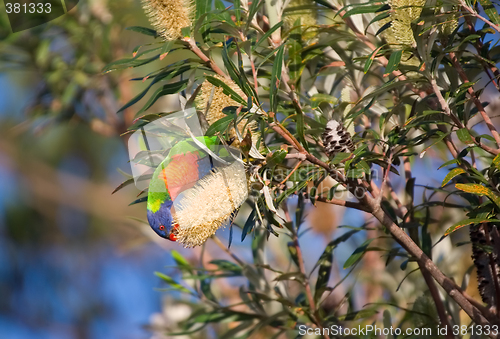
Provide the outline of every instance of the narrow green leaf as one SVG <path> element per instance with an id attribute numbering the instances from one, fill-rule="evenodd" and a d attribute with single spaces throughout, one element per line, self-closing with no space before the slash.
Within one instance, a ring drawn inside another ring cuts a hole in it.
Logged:
<path id="1" fill-rule="evenodd" d="M 383 46 L 381 46 L 372 52 L 369 56 L 365 64 L 364 68 L 364 72 L 365 74 L 368 73 L 369 70 L 377 54 Z"/>
<path id="2" fill-rule="evenodd" d="M 287 43 L 288 49 L 288 68 L 290 72 L 290 76 L 291 80 L 295 81 L 300 77 L 305 66 L 305 63 L 302 63 L 302 53 L 303 49 L 302 45 L 299 40 L 294 39 L 290 37 Z M 290 36 L 297 36 L 295 34 Z"/>
<path id="3" fill-rule="evenodd" d="M 232 273 L 232 274 L 237 276 L 243 274 L 242 267 L 227 260 L 216 259 L 218 260 L 214 260 L 210 261 L 210 264 L 213 264 L 217 266 L 219 270 Z"/>
<path id="4" fill-rule="evenodd" d="M 388 75 L 389 74 L 398 69 L 401 59 L 403 51 L 402 50 L 398 50 L 398 51 L 393 52 L 390 57 L 387 65 L 386 68 L 384 76 Z"/>
<path id="5" fill-rule="evenodd" d="M 112 71 L 124 69 L 128 68 L 141 66 L 149 63 L 159 58 L 159 54 L 149 58 L 141 59 L 138 57 L 154 50 L 150 50 L 137 55 L 134 58 L 117 60 L 106 65 L 102 71 L 102 73 L 108 73 Z M 160 48 L 156 48 L 155 51 Z"/>
<path id="6" fill-rule="evenodd" d="M 166 95 L 175 94 L 183 90 L 187 87 L 188 79 L 169 84 L 167 84 L 158 89 L 157 90 L 151 97 L 145 105 L 137 114 L 141 114 L 142 113 L 148 109 L 161 97 Z"/>
<path id="7" fill-rule="evenodd" d="M 342 17 L 345 19 L 353 15 L 359 14 L 374 13 L 379 11 L 386 5 L 370 5 L 356 4 L 356 8 L 346 11 L 345 13 Z"/>
<path id="8" fill-rule="evenodd" d="M 330 242 L 326 247 L 324 251 L 315 265 L 319 265 L 318 275 L 315 287 L 314 299 L 317 303 L 321 297 L 326 289 L 330 277 L 333 261 L 333 251 L 337 244 Z"/>
<path id="9" fill-rule="evenodd" d="M 256 221 L 256 209 L 254 208 L 247 219 L 244 226 L 242 230 L 241 241 L 243 242 L 246 236 L 251 232 L 255 225 Z"/>
<path id="10" fill-rule="evenodd" d="M 172 250 L 171 253 L 172 257 L 176 263 L 178 268 L 184 271 L 192 272 L 192 267 L 188 261 L 177 251 L 176 250 Z"/>
<path id="11" fill-rule="evenodd" d="M 246 106 L 247 102 L 241 98 L 242 97 L 238 94 L 226 84 L 223 81 L 216 78 L 212 76 L 207 76 L 206 79 L 208 81 L 214 85 L 222 88 L 224 93 L 242 105 Z"/>
<path id="12" fill-rule="evenodd" d="M 466 128 L 462 128 L 458 130 L 457 131 L 457 136 L 461 142 L 462 141 L 465 144 L 469 145 L 473 145 L 474 144 L 474 140 L 472 136 L 471 136 L 469 132 Z"/>
<path id="13" fill-rule="evenodd" d="M 196 15 L 195 19 L 200 19 L 200 18 L 203 14 L 208 13 L 211 11 L 212 7 L 212 1 L 210 0 L 195 0 L 196 11 Z"/>
<path id="14" fill-rule="evenodd" d="M 500 16 L 498 12 L 495 7 L 490 0 L 479 0 L 480 3 L 483 8 L 483 9 L 488 16 L 491 21 L 496 25 L 500 25 Z"/>
<path id="15" fill-rule="evenodd" d="M 255 15 L 260 7 L 264 2 L 261 0 L 255 0 L 257 1 L 252 1 L 252 2 L 249 8 L 248 15 L 246 19 L 246 23 L 245 30 L 249 30 L 248 29 Z"/>
<path id="16" fill-rule="evenodd" d="M 205 134 L 207 136 L 212 136 L 216 134 L 217 132 L 222 133 L 227 130 L 230 124 L 234 121 L 235 117 L 230 115 L 228 115 L 214 122 L 208 129 Z"/>
<path id="17" fill-rule="evenodd" d="M 466 172 L 464 169 L 460 168 L 454 168 L 448 173 L 442 182 L 441 187 L 445 186 L 447 183 L 455 177 Z"/>
<path id="18" fill-rule="evenodd" d="M 234 12 L 236 18 L 236 22 L 239 26 L 241 19 L 241 7 L 240 0 L 233 0 L 233 4 Z"/>
<path id="19" fill-rule="evenodd" d="M 174 45 L 175 44 L 175 40 L 168 40 L 170 41 L 166 41 L 160 51 L 160 54 L 159 59 L 162 60 L 166 57 Z"/>
<path id="20" fill-rule="evenodd" d="M 294 242 L 291 241 L 287 243 L 287 247 L 293 262 L 294 262 L 297 267 L 299 267 L 299 261 L 298 256 L 297 249 L 294 243 Z"/>
<path id="21" fill-rule="evenodd" d="M 282 26 L 285 23 L 282 21 L 280 21 L 266 32 L 256 43 L 252 48 L 252 51 L 255 51 L 258 46 L 264 41 L 265 41 L 270 37 L 272 33 Z"/>
<path id="22" fill-rule="evenodd" d="M 132 27 L 127 27 L 124 29 L 136 32 L 142 34 L 152 36 L 156 38 L 157 36 L 157 32 L 154 30 L 149 28 L 138 26 L 130 26 Z"/>
<path id="23" fill-rule="evenodd" d="M 288 152 L 285 150 L 280 149 L 268 154 L 266 158 L 266 163 L 268 167 L 272 169 L 278 165 L 282 164 L 285 159 Z"/>
<path id="24" fill-rule="evenodd" d="M 447 229 L 444 234 L 444 236 L 446 236 L 463 227 L 472 224 L 479 224 L 485 222 L 500 222 L 500 220 L 496 219 L 478 218 L 474 218 L 476 219 L 468 219 L 460 221 L 455 224 Z"/>
<path id="25" fill-rule="evenodd" d="M 203 294 L 207 299 L 217 303 L 218 302 L 216 298 L 211 289 L 211 279 L 204 279 L 200 280 L 200 288 Z"/>
<path id="26" fill-rule="evenodd" d="M 457 159 L 453 159 L 451 160 L 446 162 L 441 165 L 438 169 L 440 169 L 447 166 L 458 163 L 460 161 Z"/>
<path id="27" fill-rule="evenodd" d="M 374 309 L 366 309 L 368 310 L 363 310 L 349 313 L 345 315 L 338 316 L 337 319 L 340 321 L 352 321 L 371 317 L 378 313 L 379 312 Z"/>
<path id="28" fill-rule="evenodd" d="M 146 196 L 144 197 L 140 197 L 142 198 L 137 199 L 129 204 L 128 206 L 131 206 L 139 203 L 146 202 L 148 197 Z"/>
<path id="29" fill-rule="evenodd" d="M 175 289 L 186 293 L 192 294 L 192 292 L 177 282 L 172 278 L 160 272 L 154 272 L 154 274 L 160 278 L 165 282 Z"/>
<path id="30" fill-rule="evenodd" d="M 278 49 L 274 62 L 272 70 L 271 78 L 270 95 L 270 106 L 272 112 L 276 113 L 277 109 L 278 101 L 278 90 L 280 86 L 282 67 L 283 63 L 284 49 L 285 45 L 281 45 Z"/>
<path id="31" fill-rule="evenodd" d="M 225 313 L 221 313 L 215 312 L 213 313 L 207 313 L 199 315 L 191 319 L 190 318 L 190 322 L 197 323 L 205 323 L 216 322 L 220 322 L 229 316 L 229 314 L 224 312 Z"/>
<path id="32" fill-rule="evenodd" d="M 113 190 L 112 194 L 116 193 L 116 192 L 125 187 L 133 183 L 134 181 L 134 179 L 133 178 L 129 178 L 123 182 Z"/>
<path id="33" fill-rule="evenodd" d="M 356 263 L 363 257 L 367 250 L 369 245 L 374 239 L 375 238 L 371 238 L 366 240 L 363 244 L 356 249 L 346 261 L 343 268 L 346 269 L 350 267 Z"/>
<path id="34" fill-rule="evenodd" d="M 499 171 L 500 169 L 500 154 L 499 154 L 493 159 L 492 163 Z"/>
<path id="35" fill-rule="evenodd" d="M 352 156 L 352 154 L 350 153 L 337 153 L 332 160 L 331 163 L 335 165 L 340 163 L 346 159 Z"/>
<path id="36" fill-rule="evenodd" d="M 367 32 L 367 31 L 371 24 L 377 22 L 386 18 L 390 16 L 390 15 L 389 11 L 386 10 L 379 14 L 371 20 L 365 28 L 365 36 Z"/>
<path id="37" fill-rule="evenodd" d="M 288 272 L 290 273 L 285 273 L 275 278 L 274 281 L 297 280 L 302 281 L 304 280 L 304 275 L 300 272 Z"/>
<path id="38" fill-rule="evenodd" d="M 492 191 L 488 188 L 479 184 L 474 184 L 471 183 L 467 184 L 456 184 L 455 186 L 456 188 L 465 192 L 475 194 L 481 196 L 485 195 L 489 198 L 500 208 L 500 197 L 498 196 Z"/>
<path id="39" fill-rule="evenodd" d="M 238 86 L 247 96 L 247 97 L 251 97 L 256 95 L 249 83 L 246 77 L 245 72 L 241 66 L 239 72 L 238 69 L 231 59 L 229 55 L 229 46 L 225 45 L 222 51 L 222 58 L 225 66 L 231 78 Z M 236 47 L 240 66 L 242 64 L 241 58 L 242 59 L 240 50 L 238 45 L 235 42 Z"/>
<path id="40" fill-rule="evenodd" d="M 327 94 L 320 93 L 316 93 L 310 98 L 311 104 L 311 108 L 315 109 L 319 107 L 320 103 L 325 102 L 329 103 L 333 106 L 335 106 L 338 102 L 338 98 L 335 97 Z"/>
<path id="41" fill-rule="evenodd" d="M 166 71 L 160 73 L 156 75 L 148 86 L 140 93 L 127 103 L 118 110 L 118 113 L 130 107 L 142 99 L 147 93 L 152 86 L 162 80 L 168 80 L 185 72 L 191 69 L 193 67 L 190 65 L 186 65 L 178 68 L 177 67 L 171 70 Z"/>

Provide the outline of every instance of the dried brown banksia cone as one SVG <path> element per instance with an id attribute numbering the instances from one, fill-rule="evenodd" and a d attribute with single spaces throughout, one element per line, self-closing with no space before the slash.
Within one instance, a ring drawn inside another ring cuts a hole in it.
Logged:
<path id="1" fill-rule="evenodd" d="M 336 154 L 341 153 L 351 153 L 356 149 L 352 141 L 350 133 L 345 128 L 342 123 L 335 120 L 330 120 L 326 126 L 325 131 L 322 135 L 323 142 L 325 151 L 330 158 L 333 158 Z"/>
<path id="2" fill-rule="evenodd" d="M 202 85 L 201 91 L 197 103 L 197 109 L 206 112 L 206 120 L 211 125 L 218 120 L 226 116 L 222 110 L 227 107 L 232 106 L 240 107 L 240 104 L 224 93 L 222 87 L 218 87 L 206 80 L 205 80 Z M 252 142 L 255 145 L 260 136 L 259 132 L 255 132 L 257 126 L 254 121 L 247 123 L 247 119 L 242 119 L 237 126 L 242 139 L 247 134 L 246 130 L 250 129 L 252 132 Z M 217 75 L 216 78 L 222 81 L 237 93 L 243 96 L 243 94 L 239 87 L 231 81 L 221 76 Z M 233 127 L 229 129 L 229 137 L 234 139 L 233 146 L 239 146 L 239 140 Z"/>
<path id="3" fill-rule="evenodd" d="M 187 0 L 142 0 L 143 9 L 148 17 L 151 24 L 157 32 L 157 34 L 167 40 L 182 38 L 181 28 L 191 26 L 193 18 L 194 6 L 191 1 Z"/>
<path id="4" fill-rule="evenodd" d="M 497 226 L 491 223 L 485 223 L 470 228 L 470 237 L 472 244 L 472 258 L 477 269 L 478 287 L 482 300 L 490 307 L 496 308 L 500 301 L 496 299 L 500 293 L 497 289 L 499 288 L 500 274 L 500 233 Z"/>

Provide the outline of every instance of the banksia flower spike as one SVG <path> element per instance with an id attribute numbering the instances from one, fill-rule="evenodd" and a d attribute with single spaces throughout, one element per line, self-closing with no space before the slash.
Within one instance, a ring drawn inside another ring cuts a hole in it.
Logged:
<path id="1" fill-rule="evenodd" d="M 295 22 L 300 19 L 300 23 L 303 30 L 308 29 L 304 37 L 308 40 L 316 35 L 316 29 L 309 28 L 317 25 L 317 11 L 315 2 L 311 0 L 291 0 L 286 8 L 290 11 L 285 12 L 283 16 L 284 26 L 284 30 L 289 30 L 294 27 Z"/>
<path id="2" fill-rule="evenodd" d="M 248 182 L 244 168 L 239 162 L 235 162 L 227 167 L 220 167 L 215 169 L 209 174 L 203 178 L 191 189 L 187 191 L 175 209 L 175 223 L 179 224 L 176 230 L 176 241 L 182 244 L 186 247 L 192 247 L 201 245 L 221 227 L 225 224 L 235 211 L 248 198 Z"/>
<path id="3" fill-rule="evenodd" d="M 411 47 L 415 45 L 416 43 L 412 26 L 412 22 L 420 17 L 422 10 L 426 3 L 426 0 L 389 0 L 389 4 L 391 5 L 391 9 L 389 18 L 380 21 L 381 26 L 391 21 L 391 26 L 382 33 L 388 43 L 392 45 L 401 45 Z M 400 64 L 407 66 L 417 67 L 421 64 L 420 59 L 411 52 L 405 50 L 402 55 Z M 406 76 L 410 78 L 417 78 L 420 76 L 418 72 L 411 71 L 406 73 Z"/>
<path id="4" fill-rule="evenodd" d="M 215 86 L 207 80 L 204 80 L 200 93 L 200 98 L 197 102 L 197 109 L 206 112 L 206 120 L 211 125 L 218 120 L 226 116 L 222 110 L 227 107 L 232 106 L 239 106 L 241 105 L 227 95 L 223 93 L 223 88 Z M 250 129 L 252 132 L 252 142 L 255 144 L 260 137 L 259 133 L 255 131 L 257 126 L 254 121 L 247 123 L 247 119 L 242 119 L 237 126 L 239 132 L 242 138 L 247 134 L 245 129 Z M 238 94 L 244 96 L 239 87 L 231 81 L 221 76 L 215 75 L 216 78 L 222 81 Z M 229 129 L 229 137 L 234 139 L 232 146 L 239 147 L 239 140 L 233 127 Z"/>
<path id="5" fill-rule="evenodd" d="M 156 30 L 158 35 L 167 40 L 172 40 L 182 38 L 181 28 L 191 26 L 193 18 L 194 7 L 190 0 L 142 0 L 143 8 L 151 24 Z"/>
<path id="6" fill-rule="evenodd" d="M 411 46 L 415 43 L 411 22 L 419 18 L 424 5 L 425 7 L 426 0 L 393 0 L 390 2 L 392 10 L 390 14 L 390 17 L 392 24 L 386 35 L 389 43 L 400 44 Z"/>

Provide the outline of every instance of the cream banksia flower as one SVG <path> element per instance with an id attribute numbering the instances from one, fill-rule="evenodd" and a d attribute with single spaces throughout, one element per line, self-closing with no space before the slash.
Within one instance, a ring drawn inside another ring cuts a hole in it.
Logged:
<path id="1" fill-rule="evenodd" d="M 206 112 L 206 120 L 211 125 L 218 120 L 226 116 L 223 112 L 223 109 L 230 106 L 240 106 L 240 104 L 224 93 L 222 87 L 218 87 L 206 80 L 205 80 L 202 85 L 197 106 L 198 110 Z M 250 129 L 252 132 L 252 141 L 254 145 L 260 137 L 259 133 L 255 131 L 257 127 L 255 121 L 248 123 L 246 119 L 242 119 L 237 125 L 239 133 L 243 138 L 246 134 L 245 130 Z M 223 82 L 239 95 L 244 96 L 240 88 L 233 82 L 219 75 L 214 76 Z M 229 137 L 234 138 L 232 146 L 239 147 L 239 140 L 233 127 L 229 129 Z M 206 109 L 209 104 L 208 110 Z"/>
<path id="2" fill-rule="evenodd" d="M 310 28 L 317 25 L 317 17 L 318 15 L 315 2 L 311 0 L 291 0 L 286 8 L 291 10 L 284 13 L 283 17 L 284 27 L 285 30 L 289 30 L 294 26 L 295 22 L 299 19 L 303 30 L 307 29 L 304 38 L 309 39 L 316 35 L 316 29 Z"/>
<path id="3" fill-rule="evenodd" d="M 380 21 L 380 24 L 383 25 L 391 21 L 391 26 L 383 32 L 383 35 L 389 44 L 394 45 L 402 45 L 412 47 L 416 42 L 413 33 L 411 23 L 419 17 L 426 3 L 426 0 L 390 0 L 391 9 L 389 18 Z M 417 67 L 420 65 L 420 59 L 408 51 L 404 51 L 401 58 L 401 65 Z M 410 78 L 419 78 L 419 73 L 411 71 L 406 73 L 406 76 Z"/>
<path id="4" fill-rule="evenodd" d="M 196 183 L 194 187 L 186 191 L 184 195 L 175 208 L 175 221 L 178 225 L 176 232 L 176 241 L 182 244 L 186 247 L 192 247 L 201 245 L 221 227 L 225 224 L 235 211 L 248 198 L 248 183 L 244 167 L 239 162 L 235 162 L 227 167 L 221 167 L 217 168 Z"/>
<path id="5" fill-rule="evenodd" d="M 391 9 L 390 16 L 391 26 L 384 33 L 384 35 L 390 44 L 401 44 L 409 46 L 413 45 L 415 41 L 411 24 L 415 20 L 420 17 L 422 10 L 426 3 L 426 0 L 390 0 Z M 380 21 L 383 25 L 386 22 Z"/>
<path id="6" fill-rule="evenodd" d="M 157 34 L 167 40 L 182 38 L 181 28 L 191 26 L 193 18 L 194 7 L 190 0 L 142 0 L 143 9 L 148 17 L 151 24 L 157 32 Z"/>

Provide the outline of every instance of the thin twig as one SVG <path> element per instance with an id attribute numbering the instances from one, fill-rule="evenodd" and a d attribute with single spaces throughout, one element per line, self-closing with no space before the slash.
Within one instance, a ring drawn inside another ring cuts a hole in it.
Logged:
<path id="1" fill-rule="evenodd" d="M 306 155 L 302 153 L 290 153 L 292 154 L 288 154 L 284 157 L 287 159 L 298 159 L 302 161 L 306 160 Z"/>
<path id="2" fill-rule="evenodd" d="M 468 128 L 460 122 L 456 116 L 452 113 L 450 108 L 448 104 L 442 95 L 438 86 L 435 79 L 433 77 L 430 82 L 431 82 L 432 87 L 445 114 L 449 116 L 457 125 L 460 128 Z M 498 138 L 498 133 L 495 128 L 492 124 L 490 119 L 488 115 L 484 111 L 480 102 L 479 101 L 477 106 L 479 111 L 481 106 L 484 113 L 483 119 L 484 119 L 493 136 L 495 132 Z M 500 154 L 500 149 L 494 149 L 482 143 L 477 142 L 475 138 L 472 138 L 473 141 L 477 146 L 494 155 Z M 449 149 L 456 158 L 457 151 L 455 146 L 449 144 L 451 140 L 445 140 Z M 473 99 L 478 100 L 475 96 L 473 91 L 470 86 L 468 90 L 471 90 Z M 453 146 L 453 152 L 451 146 Z M 498 142 L 497 145 L 500 145 Z"/>
<path id="3" fill-rule="evenodd" d="M 302 164 L 303 160 L 299 160 L 293 169 L 287 176 L 279 185 L 280 185 L 284 184 L 299 167 Z"/>
<path id="4" fill-rule="evenodd" d="M 227 254 L 233 258 L 240 266 L 245 266 L 246 264 L 235 255 L 235 254 L 228 250 L 228 249 L 220 240 L 217 236 L 212 236 L 212 240 L 216 243 L 216 245 L 220 248 Z"/>
<path id="5" fill-rule="evenodd" d="M 465 1 L 460 1 L 461 6 L 468 12 L 473 16 L 484 22 L 500 33 L 500 27 L 497 25 L 496 25 L 482 16 L 480 15 L 465 3 Z"/>
<path id="6" fill-rule="evenodd" d="M 484 46 L 481 39 L 477 39 L 474 43 L 478 56 L 479 61 L 483 66 L 485 70 L 491 81 L 497 89 L 499 92 L 500 90 L 499 81 L 500 73 L 497 67 L 493 65 L 486 63 L 480 56 L 482 52 Z M 474 25 L 471 21 L 469 16 L 464 15 L 465 22 L 466 22 L 469 30 L 471 34 L 476 34 L 476 31 Z M 493 73 L 494 78 L 489 74 L 488 70 Z"/>
<path id="7" fill-rule="evenodd" d="M 500 136 L 499 134 L 485 110 L 483 106 L 476 95 L 472 87 L 468 87 L 467 91 L 471 97 L 475 105 L 479 111 L 481 115 L 492 135 L 498 147 L 500 146 Z M 459 75 L 464 83 L 469 83 L 468 77 L 458 61 L 458 60 L 454 52 L 450 52 L 449 54 L 451 58 L 452 63 L 456 70 L 458 71 Z M 495 154 L 499 153 L 497 149 Z"/>
<path id="8" fill-rule="evenodd" d="M 195 40 L 189 37 L 184 39 L 188 44 L 189 48 L 194 53 L 203 61 L 215 72 L 223 77 L 227 79 L 230 79 L 228 75 L 221 70 L 215 63 L 215 62 L 202 52 L 201 50 L 196 44 Z"/>
<path id="9" fill-rule="evenodd" d="M 362 204 L 361 204 L 357 202 L 347 201 L 335 198 L 328 199 L 322 196 L 317 196 L 314 198 L 318 201 L 344 207 L 351 208 L 366 212 L 369 212 L 369 209 Z"/>
<path id="10" fill-rule="evenodd" d="M 298 235 L 296 231 L 296 228 L 292 227 L 291 229 L 292 233 L 292 241 L 296 251 L 299 270 L 304 277 L 304 285 L 306 294 L 309 304 L 312 315 L 313 320 L 315 324 L 318 328 L 323 329 L 323 327 L 321 324 L 321 319 L 319 318 L 314 299 L 308 277 L 307 276 L 303 257 L 298 238 Z M 291 218 L 287 209 L 284 210 L 287 222 L 291 222 Z M 329 339 L 329 337 L 322 329 L 321 334 L 325 339 Z"/>

